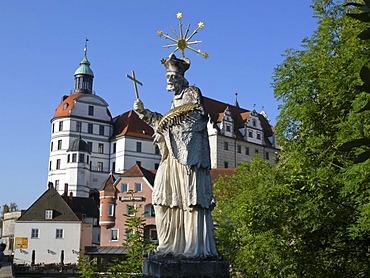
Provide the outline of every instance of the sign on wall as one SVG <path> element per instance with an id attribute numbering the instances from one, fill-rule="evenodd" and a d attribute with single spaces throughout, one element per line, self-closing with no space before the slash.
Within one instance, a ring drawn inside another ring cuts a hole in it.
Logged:
<path id="1" fill-rule="evenodd" d="M 15 240 L 15 249 L 27 249 L 28 247 L 28 237 L 16 237 Z"/>

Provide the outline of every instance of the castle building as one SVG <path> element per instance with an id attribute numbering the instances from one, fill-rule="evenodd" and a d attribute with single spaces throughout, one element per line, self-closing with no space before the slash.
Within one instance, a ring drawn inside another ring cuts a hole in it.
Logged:
<path id="1" fill-rule="evenodd" d="M 110 171 L 121 173 L 138 163 L 149 169 L 154 169 L 159 164 L 160 158 L 159 152 L 153 145 L 152 141 L 153 129 L 139 118 L 135 112 L 129 111 L 113 118 L 108 108 L 108 103 L 93 92 L 93 81 L 94 75 L 87 57 L 87 49 L 85 48 L 84 55 L 79 67 L 74 74 L 74 89 L 70 95 L 63 96 L 61 102 L 56 109 L 54 115 L 51 120 L 52 128 L 51 132 L 48 179 L 61 194 L 66 190 L 74 196 L 81 197 L 89 197 L 91 192 L 98 189 L 106 179 Z"/>
<path id="2" fill-rule="evenodd" d="M 77 197 L 88 197 L 92 194 L 99 195 L 98 190 L 106 180 L 110 172 L 117 174 L 122 174 L 136 164 L 147 169 L 156 169 L 160 162 L 160 152 L 153 144 L 153 128 L 141 120 L 137 114 L 131 110 L 114 117 L 110 113 L 107 102 L 93 91 L 93 84 L 94 74 L 90 67 L 90 63 L 87 58 L 87 48 L 85 48 L 83 58 L 74 74 L 74 90 L 68 95 L 63 96 L 51 120 L 51 133 L 48 175 L 48 182 L 52 183 L 57 191 L 62 194 L 66 191 Z M 278 148 L 275 144 L 274 131 L 264 112 L 257 113 L 255 109 L 251 111 L 239 107 L 238 103 L 230 105 L 204 96 L 204 104 L 209 116 L 209 122 L 208 129 L 210 144 L 212 168 L 235 168 L 242 162 L 249 162 L 256 155 L 267 160 L 275 161 Z"/>

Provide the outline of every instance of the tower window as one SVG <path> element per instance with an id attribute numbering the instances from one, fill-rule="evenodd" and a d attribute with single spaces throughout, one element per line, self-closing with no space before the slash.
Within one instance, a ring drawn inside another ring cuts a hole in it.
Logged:
<path id="1" fill-rule="evenodd" d="M 60 169 L 61 160 L 59 159 L 57 159 L 56 164 L 56 169 Z"/>
<path id="2" fill-rule="evenodd" d="M 60 150 L 62 149 L 62 140 L 58 140 L 58 144 L 57 149 Z"/>
<path id="3" fill-rule="evenodd" d="M 88 133 L 91 134 L 93 133 L 93 124 L 89 123 L 88 126 Z"/>
<path id="4" fill-rule="evenodd" d="M 84 161 L 84 154 L 79 154 L 79 162 L 83 163 Z"/>
<path id="5" fill-rule="evenodd" d="M 51 142 L 51 146 L 50 150 L 53 151 L 53 142 Z"/>
<path id="6" fill-rule="evenodd" d="M 136 142 L 136 152 L 141 152 L 142 150 L 142 143 L 140 142 Z"/>
<path id="7" fill-rule="evenodd" d="M 91 142 L 87 142 L 89 149 L 90 152 L 92 152 L 93 147 L 93 143 Z"/>
<path id="8" fill-rule="evenodd" d="M 59 131 L 63 131 L 63 121 L 60 121 L 59 124 Z"/>
<path id="9" fill-rule="evenodd" d="M 76 130 L 77 132 L 81 132 L 82 128 L 82 123 L 79 121 L 77 121 L 76 124 Z"/>
<path id="10" fill-rule="evenodd" d="M 98 162 L 97 167 L 97 171 L 102 172 L 103 172 L 103 162 Z"/>
<path id="11" fill-rule="evenodd" d="M 76 162 L 77 160 L 77 154 L 72 154 L 72 162 Z"/>
<path id="12" fill-rule="evenodd" d="M 99 128 L 99 135 L 105 136 L 104 135 L 104 125 L 100 125 Z"/>
<path id="13" fill-rule="evenodd" d="M 116 143 L 113 143 L 113 153 L 116 153 Z"/>
<path id="14" fill-rule="evenodd" d="M 59 188 L 59 180 L 55 180 L 55 189 L 58 190 Z"/>
<path id="15" fill-rule="evenodd" d="M 100 143 L 98 145 L 98 153 L 103 154 L 104 152 L 104 144 Z"/>
<path id="16" fill-rule="evenodd" d="M 94 116 L 94 106 L 89 106 L 88 111 L 88 115 L 93 116 Z"/>
<path id="17" fill-rule="evenodd" d="M 114 214 L 114 204 L 109 203 L 108 206 L 108 216 L 113 216 Z"/>

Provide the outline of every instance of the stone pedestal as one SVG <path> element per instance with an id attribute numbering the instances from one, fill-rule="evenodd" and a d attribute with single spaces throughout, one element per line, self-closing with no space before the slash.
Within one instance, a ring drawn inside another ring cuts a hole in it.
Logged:
<path id="1" fill-rule="evenodd" d="M 184 277 L 189 278 L 229 278 L 229 263 L 225 261 L 221 260 L 207 260 L 167 259 L 146 259 L 143 264 L 143 277 L 148 278 L 180 278 Z"/>

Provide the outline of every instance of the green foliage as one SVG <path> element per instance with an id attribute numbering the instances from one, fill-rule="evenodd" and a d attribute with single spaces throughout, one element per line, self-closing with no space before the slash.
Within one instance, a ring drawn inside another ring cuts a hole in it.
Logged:
<path id="1" fill-rule="evenodd" d="M 217 181 L 215 190 L 219 205 L 214 210 L 215 218 L 219 224 L 216 235 L 220 251 L 232 264 L 234 276 L 247 277 L 370 277 L 370 173 L 369 169 L 370 163 L 366 156 L 368 139 L 358 139 L 361 134 L 368 134 L 370 127 L 370 111 L 364 108 L 369 101 L 368 85 L 370 44 L 367 40 L 358 40 L 357 35 L 365 29 L 366 23 L 354 20 L 345 14 L 353 10 L 334 0 L 313 0 L 313 6 L 319 27 L 311 37 L 304 40 L 300 50 L 287 49 L 284 61 L 275 69 L 273 85 L 275 97 L 282 102 L 276 128 L 279 144 L 282 149 L 277 166 L 271 166 L 264 162 L 256 160 L 250 165 L 241 165 L 234 177 Z M 340 150 L 340 146 L 349 141 L 350 152 L 345 153 Z M 364 162 L 359 164 L 352 162 L 357 158 Z M 358 113 L 362 108 L 361 119 Z"/>
<path id="2" fill-rule="evenodd" d="M 79 260 L 77 265 L 78 275 L 79 273 L 80 277 L 87 278 L 98 277 L 97 270 L 97 265 L 96 260 L 91 260 L 87 257 L 79 257 Z"/>

